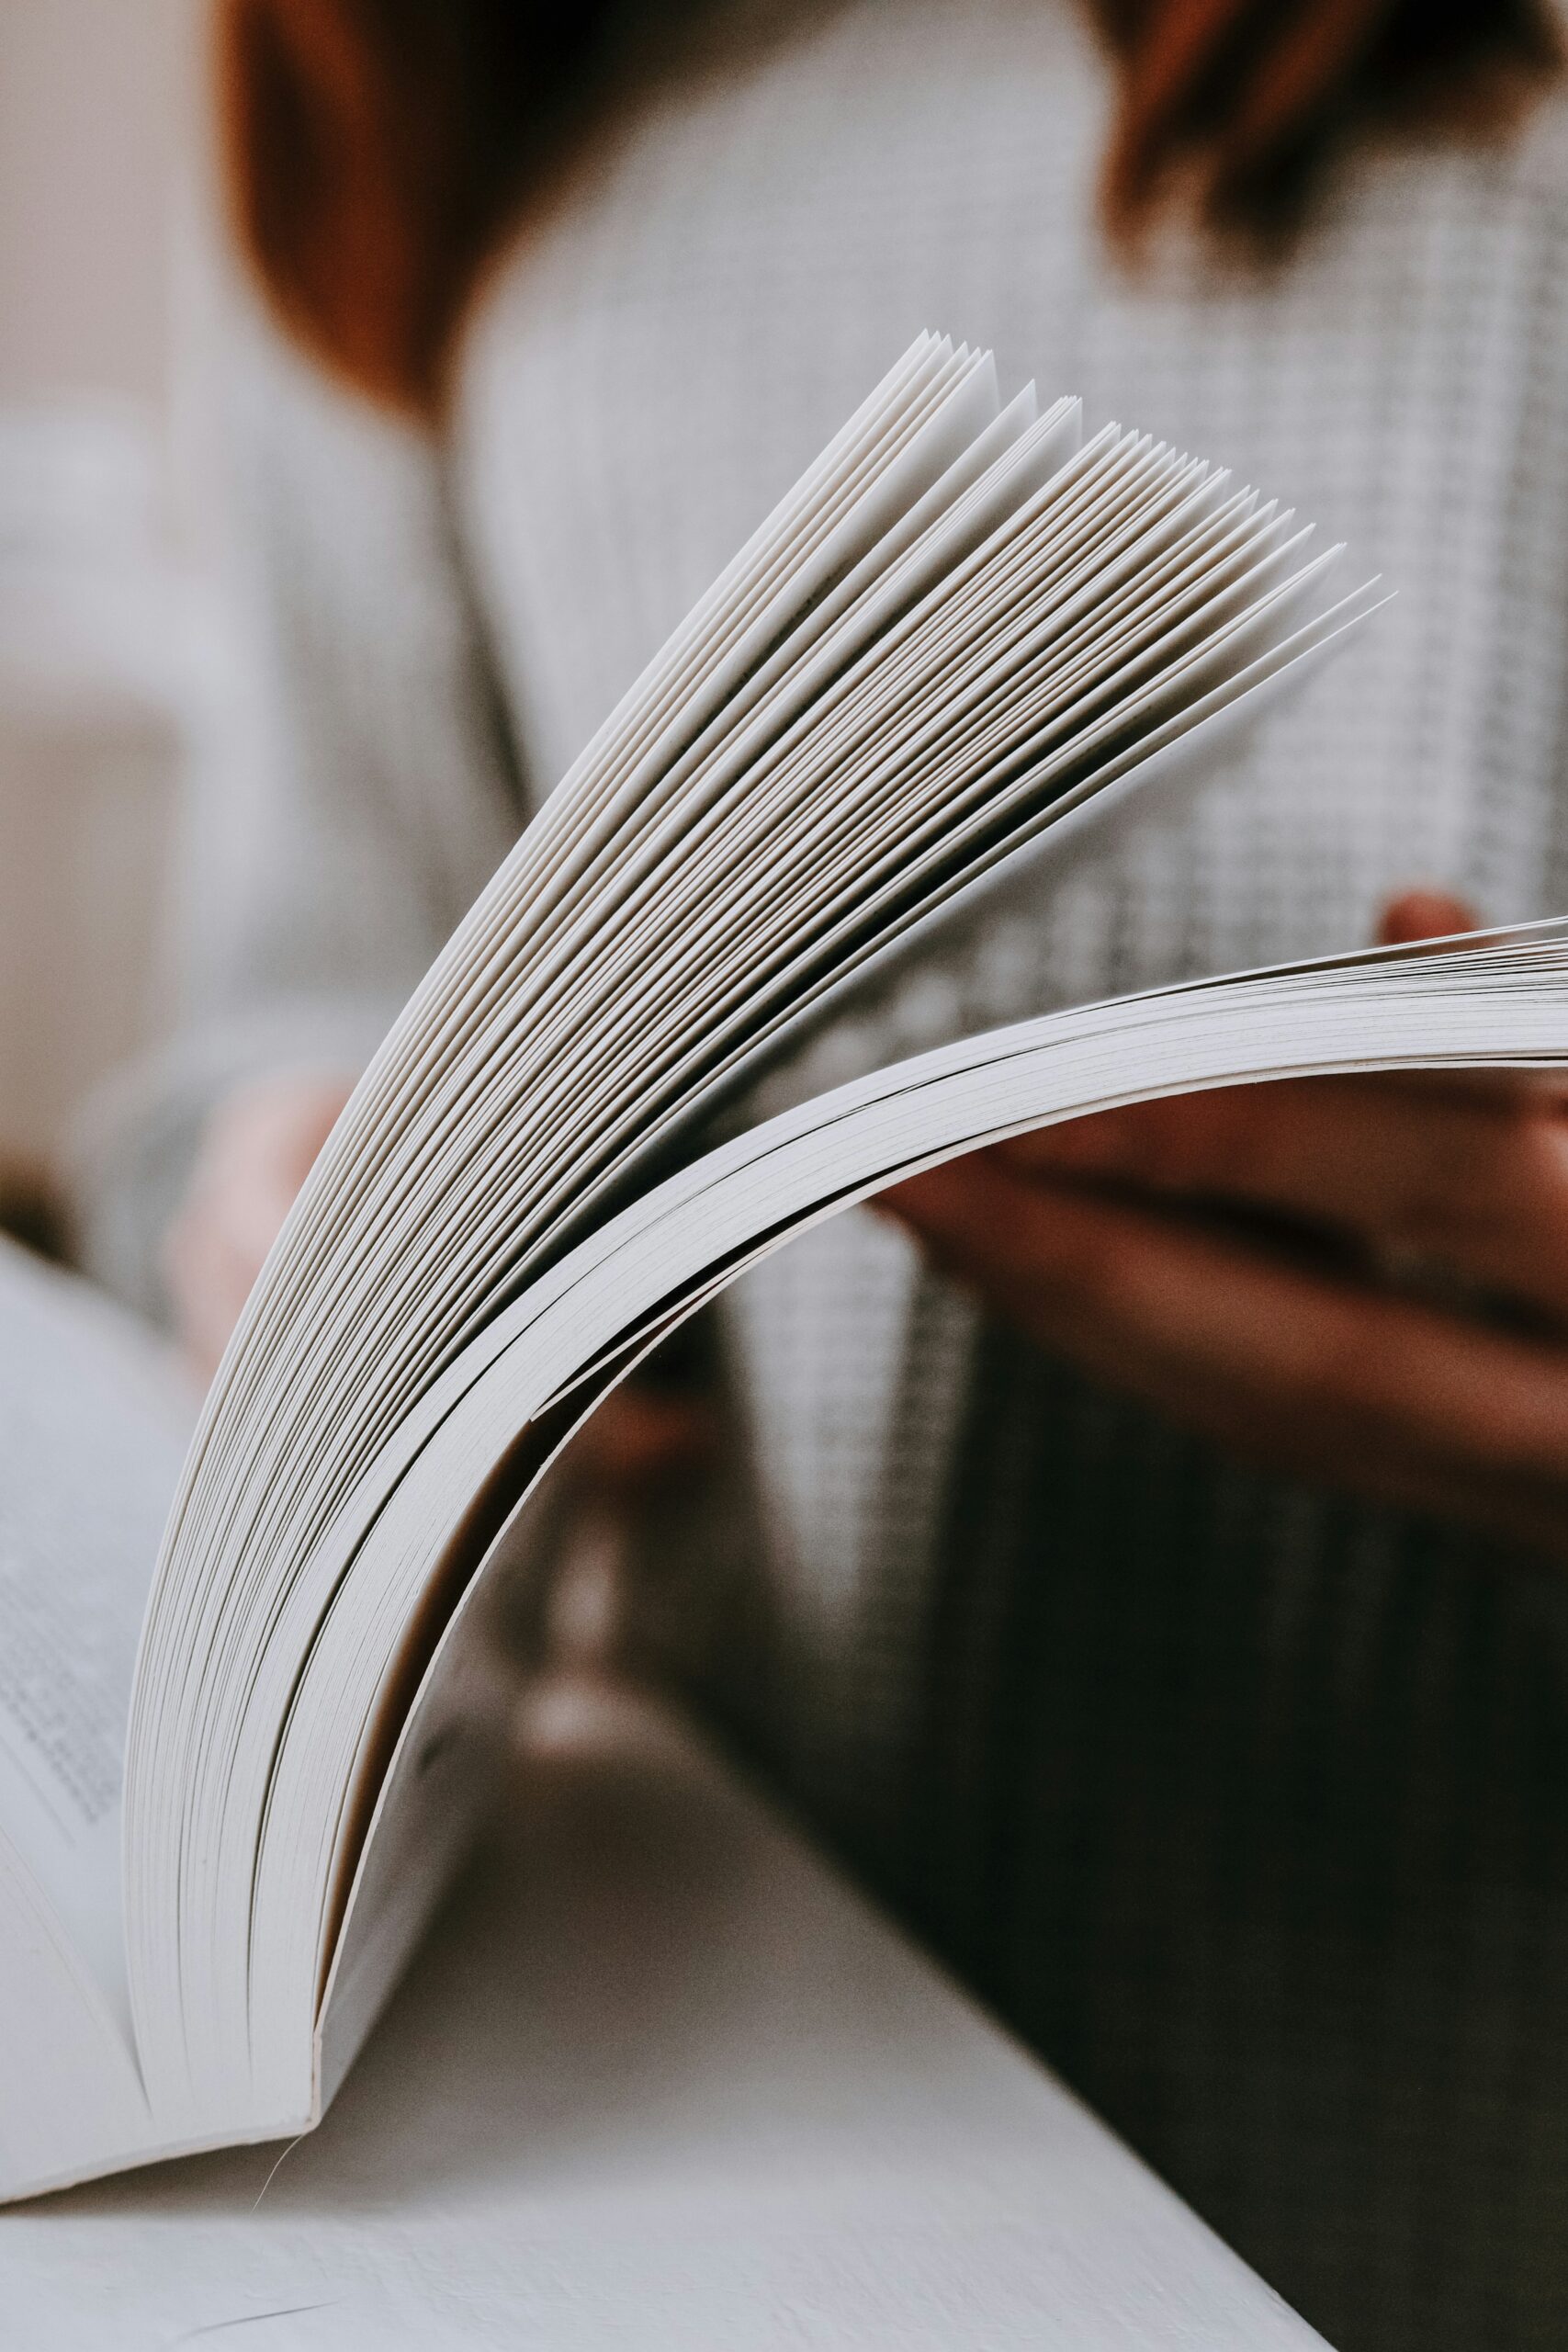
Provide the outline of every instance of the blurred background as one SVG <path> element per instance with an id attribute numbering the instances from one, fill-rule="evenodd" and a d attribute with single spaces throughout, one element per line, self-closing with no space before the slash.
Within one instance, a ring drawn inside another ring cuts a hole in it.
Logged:
<path id="1" fill-rule="evenodd" d="M 204 526 L 201 361 L 213 219 L 204 132 L 205 11 L 195 0 L 5 0 L 0 42 L 0 1216 L 24 1227 L 46 1213 L 50 1177 L 85 1091 L 129 1050 L 156 1039 L 168 993 L 159 948 L 177 802 L 223 692 L 226 639 Z"/>

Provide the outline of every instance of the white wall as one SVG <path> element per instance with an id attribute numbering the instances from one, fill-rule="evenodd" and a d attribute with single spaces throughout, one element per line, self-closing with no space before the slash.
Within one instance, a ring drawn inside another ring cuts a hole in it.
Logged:
<path id="1" fill-rule="evenodd" d="M 205 23 L 200 0 L 0 0 L 0 1159 L 48 1159 L 85 1089 L 159 1026 L 168 842 L 188 737 L 181 616 L 193 610 L 182 460 L 185 282 L 205 147 Z"/>
<path id="2" fill-rule="evenodd" d="M 168 232 L 172 182 L 189 146 L 199 71 L 200 21 L 192 0 L 4 0 L 0 9 L 0 402 L 48 398 L 62 387 L 105 389 L 129 395 L 156 412 L 168 398 L 171 335 Z"/>

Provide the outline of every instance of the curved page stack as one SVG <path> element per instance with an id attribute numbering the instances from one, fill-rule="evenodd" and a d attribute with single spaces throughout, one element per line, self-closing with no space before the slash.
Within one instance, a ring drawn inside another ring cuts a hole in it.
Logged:
<path id="1" fill-rule="evenodd" d="M 1052 1015 L 945 1046 L 761 1119 L 754 1082 L 792 1046 L 1001 892 L 1040 891 L 1060 843 L 1162 779 L 1201 776 L 1222 726 L 1242 726 L 1372 609 L 1375 588 L 1340 595 L 1304 527 L 1222 471 L 1114 424 L 1086 434 L 1077 401 L 999 401 L 991 357 L 924 335 L 900 360 L 676 632 L 559 785 L 423 983 L 362 1080 L 268 1260 L 184 1456 L 140 1340 L 59 1279 L 0 1260 L 0 1604 L 13 1671 L 0 1681 L 0 2193 L 12 2196 L 182 2149 L 299 2132 L 320 2119 L 454 1865 L 492 1781 L 512 1694 L 492 1626 L 501 1560 L 518 1574 L 550 1533 L 546 1467 L 571 1429 L 649 1345 L 791 1232 L 912 1169 L 1033 1124 L 1161 1091 L 1324 1069 L 1560 1062 L 1568 1035 L 1568 926 L 1215 979 Z"/>

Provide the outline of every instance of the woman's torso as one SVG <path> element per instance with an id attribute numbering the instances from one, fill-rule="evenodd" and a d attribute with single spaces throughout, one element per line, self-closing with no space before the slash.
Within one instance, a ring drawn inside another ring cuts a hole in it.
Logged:
<path id="1" fill-rule="evenodd" d="M 710 1694 L 834 1838 L 1281 2288 L 1348 2344 L 1546 2344 L 1568 2327 L 1557 2206 L 1568 2184 L 1568 2073 L 1558 1982 L 1568 1955 L 1568 1611 L 1551 1581 L 1452 1535 L 1238 1470 L 975 1321 L 868 1217 L 846 1217 L 744 1283 L 729 1320 L 761 1509 L 733 1640 Z M 1106 93 L 1077 19 L 1049 0 L 865 0 L 846 8 L 719 10 L 708 40 L 624 110 L 494 279 L 468 340 L 455 455 L 465 531 L 530 779 L 543 792 L 761 514 L 919 327 L 996 346 L 1003 371 L 1230 464 L 1389 576 L 1400 597 L 1308 698 L 1269 725 L 1176 820 L 1126 840 L 941 978 L 929 1020 L 991 1023 L 1056 1001 L 1359 941 L 1398 885 L 1440 880 L 1498 919 L 1568 907 L 1563 678 L 1568 594 L 1568 139 L 1555 108 L 1508 154 L 1438 150 L 1353 164 L 1299 256 L 1248 283 L 1173 252 L 1143 281 L 1108 265 L 1088 216 Z M 918 993 L 881 1047 L 919 1042 Z"/>

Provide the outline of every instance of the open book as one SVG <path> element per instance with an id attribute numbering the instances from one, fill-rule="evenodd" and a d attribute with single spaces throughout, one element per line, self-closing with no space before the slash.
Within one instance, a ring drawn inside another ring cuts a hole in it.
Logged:
<path id="1" fill-rule="evenodd" d="M 1115 426 L 1085 435 L 1077 402 L 999 401 L 990 358 L 925 336 L 903 357 L 660 653 L 538 815 L 412 999 L 353 1097 L 262 1273 L 184 1457 L 158 1370 L 99 1306 L 18 1260 L 0 1271 L 0 2193 L 11 2196 L 181 2149 L 302 2132 L 322 2114 L 456 1860 L 490 1784 L 510 1700 L 491 1624 L 498 1583 L 549 1537 L 548 1464 L 574 1426 L 658 1339 L 791 1232 L 923 1164 L 1044 1121 L 1156 1092 L 1324 1069 L 1557 1061 L 1568 1038 L 1568 924 L 1433 952 L 1388 951 L 1174 988 L 966 1037 L 762 1117 L 756 1081 L 803 1039 L 1010 894 L 1034 903 L 1060 843 L 1150 786 L 1201 774 L 1222 729 L 1245 723 L 1371 608 L 1374 591 L 1339 598 L 1292 519 L 1204 465 Z"/>

